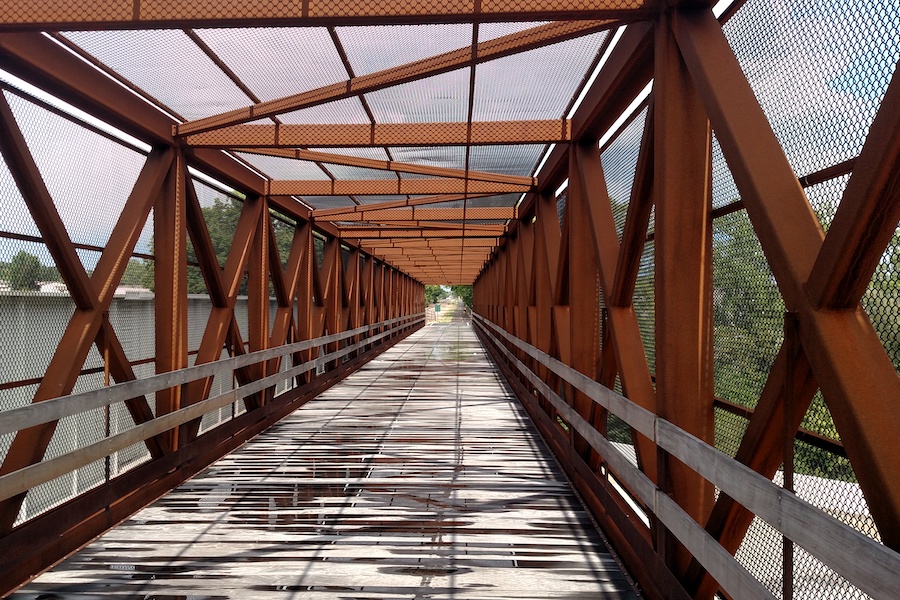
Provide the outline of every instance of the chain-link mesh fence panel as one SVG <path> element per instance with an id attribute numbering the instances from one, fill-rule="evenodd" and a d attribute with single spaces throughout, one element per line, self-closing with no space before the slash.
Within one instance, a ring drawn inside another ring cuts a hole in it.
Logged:
<path id="1" fill-rule="evenodd" d="M 783 340 L 784 320 L 784 304 L 746 212 L 738 211 L 713 220 L 713 300 L 715 384 L 716 395 L 729 402 L 751 408 L 755 406 Z"/>
<path id="2" fill-rule="evenodd" d="M 655 279 L 655 263 L 654 259 L 655 245 L 652 240 L 646 243 L 640 260 L 633 299 L 634 306 L 647 360 L 651 373 L 655 373 L 655 360 L 656 356 L 655 337 L 655 289 L 654 285 Z"/>
<path id="3" fill-rule="evenodd" d="M 732 457 L 735 457 L 748 424 L 747 418 L 718 407 L 714 409 L 715 435 L 715 447 L 722 452 Z"/>
<path id="4" fill-rule="evenodd" d="M 848 3 L 808 0 L 786 3 L 779 0 L 748 0 L 724 26 L 726 36 L 795 172 L 801 176 L 817 171 L 858 155 L 900 55 L 895 33 L 900 27 L 900 6 L 893 0 L 864 0 Z"/>
<path id="5" fill-rule="evenodd" d="M 777 598 L 782 597 L 783 583 L 783 538 L 779 532 L 761 519 L 755 516 L 735 556 L 739 562 Z"/>
<path id="6" fill-rule="evenodd" d="M 610 142 L 600 155 L 613 215 L 618 235 L 621 242 L 628 206 L 630 201 L 640 149 L 641 139 L 644 129 L 648 112 L 646 108 L 639 112 L 633 120 L 621 130 L 614 140 Z"/>

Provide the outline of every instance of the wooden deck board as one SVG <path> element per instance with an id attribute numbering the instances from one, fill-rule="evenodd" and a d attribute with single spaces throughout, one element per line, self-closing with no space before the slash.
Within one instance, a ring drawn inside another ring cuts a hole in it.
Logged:
<path id="1" fill-rule="evenodd" d="M 582 599 L 637 597 L 591 524 L 590 520 L 466 323 L 455 322 L 427 327 L 391 349 L 265 433 L 217 463 L 15 594 L 13 598 L 69 599 L 143 597 L 341 599 L 351 598 Z"/>

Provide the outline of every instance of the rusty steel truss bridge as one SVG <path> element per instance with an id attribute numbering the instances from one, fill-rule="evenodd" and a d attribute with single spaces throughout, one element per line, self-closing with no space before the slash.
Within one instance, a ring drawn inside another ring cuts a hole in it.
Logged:
<path id="1" fill-rule="evenodd" d="M 53 0 L 2 0 L 0 12 L 0 595 L 13 593 L 120 523 L 289 417 L 304 432 L 324 414 L 319 407 L 358 375 L 388 396 L 404 382 L 364 375 L 381 355 L 385 377 L 419 359 L 406 399 L 425 393 L 418 410 L 437 412 L 494 391 L 471 382 L 502 379 L 634 584 L 647 598 L 892 598 L 900 587 L 900 190 L 900 7 L 889 0 L 830 2 L 775 0 L 379 0 Z M 500 450 L 517 422 L 513 414 L 474 405 L 477 426 L 439 445 L 457 469 L 440 471 L 457 482 L 465 452 Z M 451 324 L 425 324 L 425 287 L 472 285 L 471 308 Z M 321 428 L 304 449 L 332 443 L 341 456 L 367 441 Z M 564 487 L 535 466 L 535 489 L 551 496 Z M 416 461 L 450 460 L 417 437 Z M 439 327 L 454 327 L 455 349 L 438 352 Z M 583 545 L 603 545 L 582 523 L 571 535 Z M 498 465 L 498 480 L 524 494 L 513 471 Z M 438 597 L 475 597 L 451 580 Z M 366 396 L 342 409 L 368 419 Z M 475 508 L 447 494 L 439 510 Z M 417 412 L 411 428 L 428 431 L 433 421 Z M 283 441 L 271 451 L 306 460 Z M 431 569 L 423 581 L 463 571 Z M 443 360 L 451 371 L 429 370 L 430 360 Z M 485 587 L 512 576 L 492 574 Z"/>

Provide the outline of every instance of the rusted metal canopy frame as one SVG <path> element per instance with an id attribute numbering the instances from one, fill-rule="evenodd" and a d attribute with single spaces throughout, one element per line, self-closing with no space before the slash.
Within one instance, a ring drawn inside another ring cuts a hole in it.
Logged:
<path id="1" fill-rule="evenodd" d="M 363 221 L 385 223 L 401 221 L 405 222 L 416 221 L 422 222 L 433 221 L 461 221 L 464 217 L 468 220 L 495 220 L 504 221 L 516 218 L 517 212 L 516 207 L 511 206 L 507 207 L 469 207 L 465 209 L 459 208 L 422 208 L 418 209 L 414 207 L 377 210 L 361 210 L 350 213 L 342 213 L 315 217 L 321 221 L 335 221 L 350 222 Z"/>
<path id="2" fill-rule="evenodd" d="M 130 255 L 146 214 L 158 196 L 166 198 L 157 217 L 159 223 L 178 223 L 182 233 L 168 244 L 160 234 L 156 257 L 173 283 L 169 302 L 163 303 L 165 314 L 172 316 L 164 329 L 171 334 L 170 358 L 161 363 L 161 369 L 173 368 L 183 361 L 184 319 L 179 317 L 184 307 L 183 285 L 178 284 L 185 267 L 183 233 L 193 217 L 192 237 L 197 238 L 200 218 L 190 198 L 192 191 L 185 169 L 189 160 L 252 195 L 263 190 L 262 182 L 234 162 L 204 150 L 192 150 L 189 156 L 179 156 L 175 166 L 171 152 L 155 153 L 148 162 L 90 282 L 85 283 L 86 277 L 73 249 L 61 235 L 45 232 L 43 237 L 51 250 L 56 249 L 57 262 L 64 277 L 71 281 L 70 288 L 81 312 L 100 315 L 99 321 L 86 317 L 96 331 L 96 340 L 110 350 L 111 372 L 116 379 L 128 377 L 129 366 L 99 303 L 108 301 L 127 261 L 117 257 Z M 134 134 L 157 143 L 171 141 L 166 134 L 171 126 L 166 119 L 88 68 L 38 35 L 22 34 L 14 38 L 25 45 L 12 42 L 6 34 L 0 41 L 3 66 L 52 91 L 64 99 Z M 219 269 L 212 252 L 200 251 L 198 256 L 213 298 L 226 305 L 228 296 L 221 284 L 212 283 Z M 227 337 L 232 339 L 235 350 L 244 350 L 233 316 L 222 320 Z M 308 218 L 308 211 L 282 198 L 273 198 L 274 203 L 294 216 Z M 154 457 L 178 446 L 172 435 L 165 446 L 156 444 L 152 449 Z M 8 504 L 3 516 L 10 526 L 19 511 Z M 12 469 L 16 457 L 23 457 L 16 445 L 5 468 Z M 316 226 L 331 236 L 338 232 L 328 223 Z M 164 408 L 168 410 L 180 405 L 181 398 L 170 398 Z M 28 442 L 29 453 L 42 454 L 41 445 Z M 42 217 L 50 218 L 55 211 L 42 209 Z M 169 248 L 167 260 L 163 260 L 163 244 Z M 65 233 L 61 223 L 55 223 L 55 231 Z M 84 353 L 94 341 L 92 337 L 86 341 Z M 45 205 L 52 209 L 52 202 L 47 194 Z M 133 410 L 137 422 L 141 420 L 140 411 Z M 91 284 L 101 290 L 96 298 Z M 61 355 L 67 345 L 63 343 L 57 353 Z M 70 353 L 65 363 L 74 364 Z M 235 265 L 232 272 L 237 273 L 243 269 Z M 142 210 L 131 206 L 142 202 Z M 26 198 L 35 198 L 35 194 L 25 193 Z M 129 402 L 133 409 L 139 399 Z M 16 161 L 7 157 L 8 165 Z M 150 415 L 149 406 L 142 411 Z"/>
<path id="3" fill-rule="evenodd" d="M 246 153 L 280 157 L 309 162 L 350 166 L 399 173 L 408 173 L 448 178 L 467 179 L 478 181 L 533 186 L 536 182 L 535 178 L 485 172 L 439 167 L 394 161 L 386 161 L 300 149 L 256 148 L 246 148 L 234 147 L 229 149 Z"/>
<path id="4" fill-rule="evenodd" d="M 0 98 L 0 124 L 3 128 L 0 145 L 5 160 L 39 229 L 70 288 L 76 307 L 34 396 L 33 403 L 71 393 L 91 346 L 97 343 L 102 354 L 108 343 L 113 350 L 107 355 L 116 362 L 113 369 L 123 377 L 134 376 L 129 363 L 120 362 L 124 355 L 106 316 L 107 310 L 156 197 L 163 186 L 163 180 L 173 159 L 171 152 L 157 152 L 151 155 L 141 172 L 92 275 L 88 276 L 78 257 L 5 98 Z M 0 469 L 0 474 L 5 474 L 41 460 L 56 429 L 56 422 L 18 432 Z M 6 534 L 13 526 L 24 498 L 23 494 L 0 503 L 0 534 Z M 152 414 L 145 399 L 137 398 L 128 402 L 128 408 L 137 421 L 144 420 Z M 166 449 L 158 439 L 147 445 L 155 456 L 159 456 Z"/>
<path id="5" fill-rule="evenodd" d="M 391 195 L 470 194 L 496 195 L 510 193 L 524 193 L 532 190 L 533 186 L 509 183 L 499 183 L 487 181 L 471 181 L 452 178 L 429 178 L 425 179 L 386 179 L 364 180 L 274 180 L 266 183 L 267 195 L 292 196 L 344 196 Z"/>
<path id="6" fill-rule="evenodd" d="M 460 194 L 440 195 L 381 202 L 329 209 L 317 209 L 312 211 L 311 215 L 320 221 L 330 221 L 334 219 L 323 217 L 338 217 L 344 215 L 350 215 L 394 208 L 401 208 L 421 206 L 440 203 L 455 202 L 475 198 L 488 197 L 492 194 L 467 194 Z"/>
<path id="7" fill-rule="evenodd" d="M 788 310 L 798 314 L 802 346 L 825 397 L 885 545 L 900 549 L 900 480 L 896 476 L 900 450 L 891 440 L 900 426 L 900 416 L 888 406 L 892 398 L 900 397 L 900 381 L 874 329 L 853 294 L 843 297 L 838 309 L 832 309 L 830 300 L 840 295 L 820 292 L 811 298 L 806 286 L 812 274 L 823 277 L 832 272 L 820 266 L 813 271 L 827 240 L 733 54 L 724 51 L 728 46 L 719 24 L 705 15 L 686 12 L 675 17 L 672 27 L 684 58 L 706 108 Z M 848 242 L 858 249 L 853 254 L 881 254 L 888 240 L 881 232 L 897 225 L 883 222 L 869 240 L 855 239 L 841 229 L 853 226 L 842 218 L 838 223 L 838 247 L 846 247 Z M 864 199 L 856 195 L 844 196 L 851 202 L 844 214 L 883 203 L 894 219 L 897 215 L 895 192 Z M 897 159 L 894 139 L 894 155 L 884 159 L 864 153 L 874 164 L 860 179 L 864 188 L 871 177 L 886 182 Z M 880 119 L 873 144 L 884 147 L 885 137 L 896 133 L 896 115 Z M 852 290 L 859 296 L 865 286 L 852 280 L 860 275 L 849 275 L 852 284 L 835 288 Z M 861 278 L 869 279 L 872 273 L 864 270 Z M 887 108 L 897 108 L 893 97 Z M 887 131 L 878 131 L 886 119 Z M 848 299 L 855 302 L 848 308 L 844 308 Z"/>
<path id="8" fill-rule="evenodd" d="M 563 143 L 570 140 L 570 122 L 564 119 L 552 120 L 475 122 L 470 125 L 464 122 L 428 123 L 409 123 L 333 124 L 327 125 L 305 124 L 251 124 L 230 126 L 202 133 L 187 135 L 184 140 L 191 147 L 230 149 L 246 152 L 253 152 L 260 149 L 272 149 L 271 155 L 308 160 L 302 156 L 313 156 L 321 153 L 301 149 L 313 147 L 346 148 L 381 146 L 424 146 L 489 145 L 525 143 Z"/>
<path id="9" fill-rule="evenodd" d="M 174 134 L 181 137 L 248 122 L 363 94 L 440 74 L 547 45 L 583 36 L 592 33 L 617 27 L 621 22 L 612 20 L 598 21 L 583 21 L 550 23 L 469 46 L 400 66 L 353 78 L 344 82 L 265 102 L 177 125 L 173 130 Z M 566 122 L 561 121 L 563 130 Z"/>
<path id="10" fill-rule="evenodd" d="M 508 21 L 533 21 L 567 19 L 623 18 L 646 17 L 655 6 L 646 0 L 607 0 L 598 7 L 597 3 L 574 0 L 563 2 L 542 0 L 523 3 L 512 0 L 454 3 L 435 2 L 413 3 L 403 0 L 362 6 L 357 0 L 301 0 L 296 2 L 262 5 L 252 0 L 243 0 L 226 4 L 199 4 L 177 0 L 107 2 L 103 0 L 85 0 L 76 7 L 64 4 L 54 6 L 38 5 L 24 0 L 6 4 L 0 12 L 0 29 L 24 30 L 73 29 L 130 29 L 200 27 L 249 27 L 367 25 L 413 23 L 444 23 Z"/>

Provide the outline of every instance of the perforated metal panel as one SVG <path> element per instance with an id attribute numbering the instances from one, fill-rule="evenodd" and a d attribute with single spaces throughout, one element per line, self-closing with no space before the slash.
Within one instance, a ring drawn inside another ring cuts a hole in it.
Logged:
<path id="1" fill-rule="evenodd" d="M 529 144 L 519 145 L 489 146 L 476 146 L 471 148 L 470 155 L 470 169 L 474 170 L 521 176 L 529 176 L 540 157 L 545 145 Z"/>
<path id="2" fill-rule="evenodd" d="M 324 181 L 329 179 L 328 175 L 318 166 L 313 163 L 286 158 L 258 155 L 239 152 L 236 154 L 270 178 L 278 180 L 315 180 Z"/>
<path id="3" fill-rule="evenodd" d="M 446 73 L 373 92 L 365 95 L 377 122 L 382 123 L 453 122 L 465 122 L 467 117 L 467 105 L 469 82 L 469 69 L 463 68 Z"/>
<path id="4" fill-rule="evenodd" d="M 480 64 L 476 69 L 476 91 L 473 115 L 474 121 L 493 121 L 561 118 L 569 103 L 578 90 L 584 75 L 607 36 L 607 32 L 600 32 L 582 37 Z"/>
<path id="5" fill-rule="evenodd" d="M 322 28 L 230 28 L 226 29 L 203 29 L 196 32 L 215 54 L 262 101 L 272 100 L 346 80 L 348 75 L 326 29 Z"/>
<path id="6" fill-rule="evenodd" d="M 472 25 L 456 24 L 409 25 L 354 27 L 338 27 L 337 32 L 355 76 L 365 75 L 426 58 L 470 45 L 472 40 Z"/>
<path id="7" fill-rule="evenodd" d="M 144 156 L 13 94 L 7 93 L 6 97 L 72 242 L 101 247 L 105 246 L 145 161 Z M 4 220 L 33 223 L 24 204 L 6 207 Z M 142 251 L 148 251 L 152 225 L 149 221 L 142 236 Z M 84 265 L 91 270 L 95 266 L 92 262 Z M 99 211 L 93 208 L 99 204 L 104 208 Z"/>
<path id="8" fill-rule="evenodd" d="M 627 210 L 631 195 L 641 142 L 648 110 L 644 109 L 609 143 L 600 156 L 617 231 L 621 241 Z"/>
<path id="9" fill-rule="evenodd" d="M 72 32 L 63 34 L 69 39 L 117 73 L 184 117 L 189 119 L 205 117 L 252 104 L 250 100 L 182 30 L 153 30 L 149 31 L 110 31 Z"/>
<path id="10" fill-rule="evenodd" d="M 850 3 L 805 1 L 786 3 L 775 0 L 749 0 L 725 26 L 726 35 L 792 166 L 798 175 L 805 175 L 852 157 L 858 154 L 900 54 L 900 46 L 896 42 L 896 32 L 900 27 L 900 6 L 892 0 L 864 0 Z"/>

